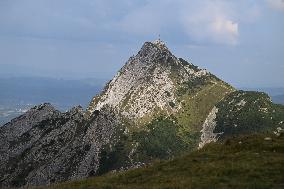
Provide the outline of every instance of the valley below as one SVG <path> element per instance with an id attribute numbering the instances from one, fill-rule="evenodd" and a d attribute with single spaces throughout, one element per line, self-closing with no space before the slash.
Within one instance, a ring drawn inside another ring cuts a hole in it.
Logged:
<path id="1" fill-rule="evenodd" d="M 60 111 L 64 112 L 70 109 L 74 106 L 80 105 L 85 108 L 87 107 L 90 98 L 95 94 L 99 93 L 106 81 L 105 79 L 93 79 L 91 78 L 83 80 L 66 80 L 50 78 L 30 77 L 8 77 L 4 78 L 0 78 L 0 127 L 12 119 L 17 117 L 28 111 L 31 108 L 39 104 L 48 102 L 54 105 Z"/>

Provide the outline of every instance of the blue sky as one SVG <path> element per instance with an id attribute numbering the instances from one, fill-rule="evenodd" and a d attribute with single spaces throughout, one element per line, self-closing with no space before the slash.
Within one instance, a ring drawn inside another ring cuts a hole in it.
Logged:
<path id="1" fill-rule="evenodd" d="M 148 0 L 0 0 L 0 77 L 15 76 L 39 76 L 74 79 L 91 77 L 111 79 L 118 69 L 125 64 L 129 57 L 136 53 L 145 41 L 155 40 L 159 34 L 176 56 L 185 58 L 194 64 L 207 69 L 221 78 L 237 87 L 284 87 L 284 0 Z"/>

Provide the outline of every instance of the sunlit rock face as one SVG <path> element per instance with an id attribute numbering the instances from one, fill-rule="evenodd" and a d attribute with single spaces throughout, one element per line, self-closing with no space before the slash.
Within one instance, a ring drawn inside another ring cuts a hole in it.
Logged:
<path id="1" fill-rule="evenodd" d="M 131 57 L 111 81 L 107 85 L 100 95 L 94 97 L 86 111 L 80 107 L 76 107 L 67 112 L 63 113 L 56 110 L 48 103 L 34 107 L 21 116 L 4 125 L 0 130 L 0 169 L 1 187 L 12 186 L 22 186 L 45 185 L 50 183 L 83 178 L 104 173 L 113 170 L 123 170 L 144 165 L 156 159 L 167 159 L 197 148 L 201 136 L 200 132 L 204 121 L 215 104 L 234 89 L 210 73 L 174 56 L 162 41 L 157 40 L 153 42 L 146 42 L 136 56 Z M 202 110 L 196 109 L 200 106 Z"/>
<path id="2" fill-rule="evenodd" d="M 0 128 L 0 188 L 26 186 L 42 185 L 69 180 L 74 180 L 102 174 L 112 171 L 120 171 L 138 167 L 148 164 L 156 160 L 169 159 L 200 148 L 211 142 L 221 141 L 226 138 L 241 134 L 272 131 L 278 135 L 284 129 L 284 110 L 283 106 L 273 104 L 267 95 L 261 93 L 238 91 L 206 70 L 197 67 L 180 58 L 174 56 L 164 42 L 157 40 L 153 42 L 146 42 L 135 56 L 131 57 L 106 86 L 100 95 L 94 97 L 86 111 L 80 107 L 76 107 L 65 113 L 56 110 L 48 103 L 34 107 L 21 116 L 12 120 Z"/>
<path id="3" fill-rule="evenodd" d="M 180 85 L 186 81 L 210 75 L 206 70 L 202 70 L 188 63 L 184 63 L 173 55 L 162 41 L 157 40 L 153 42 L 146 42 L 136 56 L 131 57 L 125 65 L 110 82 L 106 87 L 103 93 L 99 96 L 94 97 L 88 108 L 88 114 L 92 114 L 96 110 L 100 110 L 103 106 L 107 105 L 111 107 L 122 116 L 127 119 L 138 123 L 144 117 L 153 117 L 154 113 L 161 112 L 170 115 L 179 111 L 182 106 L 177 100 L 176 92 Z"/>

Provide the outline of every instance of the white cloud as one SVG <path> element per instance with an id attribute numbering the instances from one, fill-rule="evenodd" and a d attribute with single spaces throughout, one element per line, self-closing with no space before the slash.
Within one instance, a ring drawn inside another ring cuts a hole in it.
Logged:
<path id="1" fill-rule="evenodd" d="M 217 18 L 216 18 L 214 22 L 212 24 L 212 30 L 216 33 L 221 33 L 219 34 L 228 33 L 232 35 L 238 35 L 238 25 L 237 23 L 233 23 L 231 20 L 227 20 L 221 17 Z"/>
<path id="2" fill-rule="evenodd" d="M 219 1 L 219 3 L 215 2 L 206 1 L 205 4 L 203 0 L 203 3 L 199 5 L 197 9 L 190 11 L 184 11 L 181 18 L 181 22 L 185 29 L 188 35 L 196 39 L 204 41 L 209 41 L 221 44 L 232 45 L 236 45 L 238 41 L 239 31 L 239 25 L 231 8 L 228 4 L 222 2 L 224 1 Z"/>
<path id="3" fill-rule="evenodd" d="M 223 17 L 216 17 L 211 24 L 210 27 L 214 36 L 211 37 L 217 41 L 223 42 L 229 44 L 236 44 L 239 33 L 238 27 L 238 23 L 236 23 L 231 20 L 227 19 Z"/>
<path id="4" fill-rule="evenodd" d="M 200 1 L 192 0 L 158 0 L 154 1 L 148 1 L 145 4 L 132 9 L 113 25 L 119 31 L 126 32 L 129 34 L 149 36 L 156 36 L 160 33 L 175 31 L 181 32 L 178 34 L 187 34 L 183 37 L 188 37 L 191 41 L 232 45 L 236 45 L 238 41 L 239 31 L 239 25 L 233 12 L 234 12 L 230 6 L 235 3 L 228 3 L 222 0 L 215 1 L 207 0 Z"/>
<path id="5" fill-rule="evenodd" d="M 160 34 L 169 38 L 183 38 L 187 41 L 199 43 L 213 43 L 229 45 L 234 45 L 238 44 L 240 35 L 239 29 L 244 22 L 253 22 L 260 14 L 259 3 L 254 1 L 241 0 L 237 1 L 219 0 L 129 0 L 111 1 L 97 0 L 75 1 L 63 0 L 55 4 L 41 0 L 29 0 L 30 3 L 19 1 L 16 3 L 9 2 L 7 8 L 0 7 L 0 33 L 13 33 L 9 30 L 16 28 L 14 33 L 18 33 L 22 32 L 28 35 L 41 36 L 52 35 L 58 38 L 62 37 L 69 38 L 97 39 L 99 40 L 111 35 L 125 39 L 132 37 L 138 38 L 149 39 Z"/>
<path id="6" fill-rule="evenodd" d="M 284 11 L 284 0 L 267 0 L 267 1 L 271 7 L 275 9 Z"/>

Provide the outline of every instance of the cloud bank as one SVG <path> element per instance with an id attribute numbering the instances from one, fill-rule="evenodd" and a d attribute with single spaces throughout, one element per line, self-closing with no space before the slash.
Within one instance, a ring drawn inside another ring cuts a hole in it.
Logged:
<path id="1" fill-rule="evenodd" d="M 0 9 L 0 33 L 19 35 L 27 35 L 35 37 L 42 37 L 65 38 L 72 39 L 76 38 L 89 40 L 94 39 L 98 40 L 107 35 L 115 33 L 115 37 L 125 39 L 125 35 L 142 36 L 147 37 L 160 34 L 165 36 L 174 33 L 181 35 L 197 43 L 213 43 L 229 45 L 235 45 L 238 43 L 239 31 L 240 26 L 239 21 L 241 16 L 236 14 L 238 8 L 237 4 L 233 1 L 215 0 L 217 1 L 207 0 L 200 1 L 194 0 L 147 0 L 143 1 L 135 0 L 108 1 L 98 0 L 88 0 L 82 1 L 66 0 L 58 1 L 52 0 L 48 1 L 44 0 L 30 0 L 24 1 L 16 0 L 14 1 L 2 1 Z"/>
<path id="2" fill-rule="evenodd" d="M 208 69 L 217 74 L 227 81 L 241 82 L 245 84 L 251 81 L 252 76 L 257 77 L 262 86 L 270 78 L 271 83 L 278 83 L 283 84 L 283 55 L 284 27 L 283 0 L 85 0 L 81 1 L 75 0 L 0 0 L 0 71 L 4 70 L 3 64 L 14 65 L 16 75 L 21 71 L 32 69 L 34 74 L 61 77 L 104 77 L 112 75 L 119 69 L 131 53 L 135 54 L 143 42 L 154 40 L 160 34 L 162 39 L 166 41 L 176 55 L 191 60 L 200 66 Z"/>
<path id="3" fill-rule="evenodd" d="M 272 8 L 279 10 L 284 11 L 284 0 L 267 0 L 267 1 Z"/>

